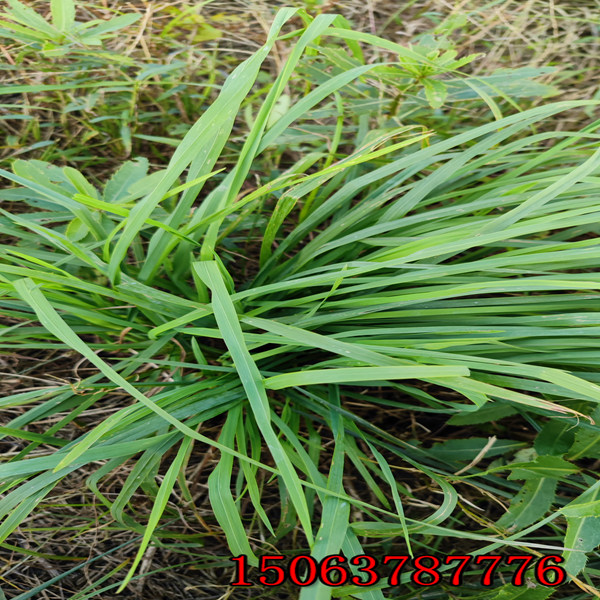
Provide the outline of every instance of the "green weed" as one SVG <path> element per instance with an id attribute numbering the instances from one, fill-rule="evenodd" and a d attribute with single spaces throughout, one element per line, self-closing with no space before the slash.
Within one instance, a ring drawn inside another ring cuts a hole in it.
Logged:
<path id="1" fill-rule="evenodd" d="M 426 53 L 349 29 L 343 19 L 282 9 L 276 16 L 264 46 L 230 73 L 215 101 L 189 129 L 164 168 L 150 173 L 147 159 L 127 161 L 101 186 L 75 169 L 37 160 L 17 160 L 0 174 L 15 186 L 1 192 L 0 226 L 9 241 L 0 247 L 0 305 L 7 321 L 0 331 L 0 349 L 5 353 L 43 350 L 79 360 L 71 379 L 6 395 L 0 407 L 20 410 L 0 431 L 20 446 L 1 464 L 0 539 L 3 543 L 30 517 L 58 484 L 84 467 L 91 470 L 86 483 L 111 523 L 142 536 L 132 563 L 109 574 L 122 581 L 100 579 L 76 598 L 123 590 L 135 577 L 149 547 L 182 539 L 172 526 L 181 509 L 195 506 L 188 475 L 209 450 L 220 458 L 204 478 L 213 512 L 208 531 L 194 535 L 191 545 L 207 544 L 218 526 L 231 554 L 248 554 L 250 565 L 274 547 L 286 554 L 397 554 L 506 553 L 563 554 L 571 593 L 596 594 L 600 481 L 592 468 L 599 456 L 598 291 L 598 121 L 578 131 L 538 132 L 535 126 L 573 108 L 596 107 L 593 101 L 549 103 L 472 127 L 437 134 L 416 124 L 378 122 L 378 110 L 349 118 L 372 77 L 393 78 L 406 69 L 424 84 L 424 102 L 437 106 L 444 72 L 457 79 L 455 58 L 436 49 Z M 302 589 L 300 599 L 412 597 L 419 591 L 405 572 L 401 590 L 390 589 L 387 580 L 368 588 L 313 586 Z M 444 585 L 435 593 L 493 600 L 520 598 L 524 590 L 498 581 L 491 591 L 473 579 L 458 589 Z M 295 41 L 275 81 L 255 91 L 265 61 L 281 36 Z M 295 73 L 319 64 L 317 49 L 336 67 L 327 77 L 312 80 L 303 97 L 288 95 Z M 281 158 L 299 123 L 316 119 L 323 110 L 326 141 L 296 139 L 289 154 Z M 245 109 L 249 129 L 233 158 L 227 154 L 238 114 Z M 393 55 L 395 59 L 365 64 L 359 43 Z M 126 465 L 130 470 L 115 494 L 102 487 Z M 102 420 L 81 422 L 86 410 L 103 405 L 110 410 Z M 537 587 L 535 598 L 564 597 L 563 588 Z M 152 499 L 149 515 L 136 509 L 140 497 Z M 288 29 L 296 13 L 304 19 L 300 29 Z M 441 440 L 427 425 L 453 433 Z M 92 375 L 78 376 L 79 366 L 90 366 Z M 250 177 L 267 163 L 273 170 Z M 502 566 L 504 582 L 513 571 Z"/>

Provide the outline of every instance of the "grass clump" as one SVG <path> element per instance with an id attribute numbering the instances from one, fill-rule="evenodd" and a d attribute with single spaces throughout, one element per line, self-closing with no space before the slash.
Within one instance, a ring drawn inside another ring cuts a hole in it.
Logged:
<path id="1" fill-rule="evenodd" d="M 0 224 L 7 239 L 0 249 L 0 302 L 6 323 L 0 331 L 1 352 L 22 354 L 43 350 L 50 358 L 77 361 L 71 376 L 46 386 L 12 390 L 0 403 L 13 416 L 0 430 L 12 450 L 1 465 L 0 540 L 11 547 L 56 488 L 90 468 L 86 483 L 100 511 L 99 522 L 132 535 L 132 560 L 72 591 L 78 599 L 124 590 L 148 571 L 144 563 L 153 547 L 181 556 L 180 570 L 194 561 L 245 554 L 253 566 L 264 553 L 328 555 L 485 553 L 562 555 L 570 583 L 535 590 L 536 597 L 586 598 L 596 593 L 600 481 L 597 477 L 600 387 L 596 342 L 600 319 L 596 188 L 600 164 L 597 121 L 580 131 L 540 132 L 535 127 L 570 109 L 597 106 L 593 101 L 549 103 L 473 127 L 438 133 L 413 123 L 378 121 L 371 111 L 354 118 L 344 103 L 353 106 L 373 75 L 398 77 L 400 71 L 424 73 L 424 101 L 434 106 L 444 85 L 438 73 L 453 73 L 464 62 L 440 51 L 422 52 L 352 30 L 336 15 L 302 16 L 302 28 L 289 30 L 297 11 L 283 8 L 276 16 L 263 47 L 232 71 L 214 102 L 191 127 L 164 168 L 151 172 L 147 159 L 127 161 L 105 182 L 90 181 L 78 170 L 38 160 L 18 160 L 0 174 L 15 186 L 2 192 Z M 281 38 L 295 40 L 277 78 L 258 95 L 260 105 L 234 158 L 223 160 L 238 114 L 255 90 L 264 61 Z M 306 56 L 331 43 L 347 49 L 348 65 L 316 81 L 298 100 L 287 94 L 296 69 L 311 68 Z M 412 597 L 419 592 L 406 571 L 398 588 L 385 579 L 370 588 L 311 586 L 300 591 L 301 599 Z M 504 600 L 518 597 L 522 590 L 507 583 L 514 570 L 503 565 L 491 591 L 472 577 L 457 589 L 445 581 L 433 594 Z M 320 143 L 296 138 L 292 152 L 282 151 L 300 121 L 321 118 L 330 137 Z M 365 64 L 360 43 L 394 54 L 398 60 Z M 72 586 L 87 561 L 57 576 Z M 272 168 L 257 181 L 249 176 L 264 161 Z M 51 586 L 51 581 L 34 590 L 18 590 L 22 600 Z M 125 472 L 115 489 L 109 481 Z"/>
<path id="2" fill-rule="evenodd" d="M 6 140 L 0 148 L 0 166 L 7 167 L 16 158 L 33 158 L 74 167 L 103 179 L 130 156 L 145 156 L 156 165 L 167 165 L 170 156 L 200 114 L 208 110 L 235 64 L 262 44 L 274 9 L 267 4 L 250 7 L 233 2 L 224 13 L 216 4 L 194 5 L 182 1 L 166 6 L 152 2 L 126 10 L 66 0 L 27 3 L 11 0 L 0 14 L 0 39 L 6 61 L 1 67 L 4 86 L 0 90 L 0 125 Z M 555 75 L 556 67 L 528 66 L 465 79 L 454 71 L 473 68 L 482 53 L 470 50 L 468 22 L 430 10 L 425 28 L 410 39 L 410 48 L 398 55 L 397 48 L 353 45 L 351 54 L 342 51 L 336 43 L 321 42 L 302 57 L 271 119 L 276 118 L 292 102 L 329 77 L 369 63 L 379 63 L 360 84 L 346 90 L 344 108 L 347 115 L 362 116 L 381 127 L 415 123 L 447 136 L 465 125 L 464 110 L 470 110 L 469 122 L 485 122 L 491 109 L 496 115 L 513 110 L 516 101 L 522 104 L 557 93 L 555 88 L 539 80 Z M 261 101 L 283 64 L 289 44 L 283 39 L 274 48 L 251 93 L 244 99 L 226 152 L 220 156 L 220 164 L 234 164 Z M 324 138 L 337 139 L 330 119 L 340 116 L 335 109 L 314 111 L 317 123 L 302 123 L 302 130 L 290 129 L 279 143 L 304 153 L 307 145 L 321 145 Z M 382 8 L 379 19 L 390 27 L 402 25 L 402 21 Z M 361 6 L 344 5 L 347 16 L 355 16 Z M 299 14 L 286 28 L 302 27 Z M 313 10 L 325 11 L 326 6 L 306 5 Z M 280 151 L 271 153 L 276 169 Z M 462 26 L 466 29 L 463 37 L 455 35 Z M 271 166 L 268 157 L 263 157 L 264 168 Z M 350 23 L 340 17 L 344 28 Z M 415 8 L 417 21 L 422 11 Z M 256 19 L 258 26 L 247 25 Z"/>
<path id="3" fill-rule="evenodd" d="M 25 4 L 17 0 L 11 0 L 0 16 L 0 33 L 7 62 L 2 66 L 4 85 L 0 93 L 3 128 L 7 136 L 1 157 L 7 160 L 24 155 L 48 161 L 77 166 L 82 169 L 113 167 L 130 156 L 147 152 L 156 160 L 166 160 L 164 150 L 177 143 L 203 108 L 221 82 L 211 48 L 200 49 L 193 43 L 185 45 L 176 42 L 180 23 L 194 22 L 195 33 L 191 41 L 211 39 L 209 22 L 199 28 L 194 11 L 174 6 L 162 13 L 149 3 L 145 10 L 121 11 L 117 7 L 97 6 L 65 0 Z M 151 18 L 163 25 L 160 34 L 152 34 Z"/>

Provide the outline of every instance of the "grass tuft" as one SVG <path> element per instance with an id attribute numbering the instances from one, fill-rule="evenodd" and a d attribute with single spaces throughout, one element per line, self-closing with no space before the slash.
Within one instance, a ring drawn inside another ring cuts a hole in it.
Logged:
<path id="1" fill-rule="evenodd" d="M 353 30 L 340 15 L 284 7 L 276 14 L 261 47 L 232 71 L 217 95 L 158 166 L 130 155 L 126 134 L 119 169 L 94 175 L 44 159 L 15 160 L 0 175 L 13 186 L 1 192 L 0 226 L 7 240 L 0 245 L 0 352 L 52 365 L 40 376 L 36 365 L 18 375 L 0 402 L 7 417 L 0 430 L 7 451 L 0 467 L 0 548 L 12 551 L 34 536 L 40 517 L 66 508 L 56 500 L 83 471 L 79 533 L 118 531 L 114 546 L 104 537 L 101 552 L 27 590 L 11 589 L 22 600 L 64 583 L 78 600 L 131 590 L 141 598 L 147 581 L 174 568 L 188 581 L 200 568 L 211 569 L 215 579 L 193 598 L 230 583 L 230 555 L 246 554 L 254 568 L 263 554 L 361 555 L 523 554 L 561 556 L 570 581 L 561 587 L 535 587 L 532 598 L 582 598 L 598 592 L 600 418 L 598 228 L 599 120 L 579 128 L 547 130 L 564 113 L 596 110 L 596 100 L 564 100 L 508 111 L 516 99 L 462 70 L 475 56 L 457 57 L 445 37 L 409 48 L 378 35 Z M 12 0 L 3 18 L 39 52 L 62 58 L 86 41 L 69 37 L 77 15 L 74 3 L 54 0 L 47 16 Z M 422 592 L 406 569 L 397 588 L 386 578 L 370 587 L 316 585 L 302 589 L 300 599 L 412 597 Z M 491 589 L 480 582 L 480 566 L 459 586 L 443 585 L 431 595 L 494 600 L 518 599 L 525 589 L 507 584 L 515 569 L 502 565 Z M 445 129 L 418 117 L 463 100 L 488 107 L 492 116 L 452 125 L 456 107 L 450 107 Z M 51 554 L 25 547 L 25 553 L 46 560 L 68 560 L 70 548 Z M 154 553 L 168 555 L 169 567 L 151 571 Z M 106 567 L 100 576 L 89 575 L 100 558 Z M 276 77 L 268 69 L 272 55 L 280 62 Z M 401 90 L 394 99 L 387 91 L 395 81 Z M 45 26 L 26 27 L 25 15 Z M 468 87 L 474 96 L 451 98 Z M 299 594 L 288 581 L 282 593 Z"/>

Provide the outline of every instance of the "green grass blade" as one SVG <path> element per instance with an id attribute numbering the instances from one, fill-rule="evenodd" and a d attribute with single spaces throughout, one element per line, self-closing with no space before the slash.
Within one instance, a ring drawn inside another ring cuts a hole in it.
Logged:
<path id="1" fill-rule="evenodd" d="M 183 172 L 198 156 L 202 157 L 204 173 L 195 168 L 194 179 L 210 172 L 229 136 L 239 106 L 253 85 L 260 66 L 274 43 L 279 30 L 294 13 L 296 9 L 282 9 L 278 14 L 273 24 L 266 44 L 256 53 L 235 69 L 223 87 L 218 98 L 198 120 L 186 135 L 177 148 L 162 177 L 157 183 L 155 189 L 133 208 L 111 256 L 108 273 L 112 282 L 118 281 L 120 273 L 120 266 L 131 244 L 145 221 Z M 146 279 L 150 273 L 145 270 L 141 275 L 142 280 Z M 154 269 L 154 264 L 148 263 L 148 269 Z"/>
<path id="2" fill-rule="evenodd" d="M 274 376 L 265 379 L 264 384 L 267 389 L 280 389 L 291 387 L 328 383 L 349 384 L 375 381 L 423 378 L 447 378 L 465 376 L 469 376 L 469 369 L 465 367 L 441 366 L 414 366 L 400 367 L 364 367 L 325 369 L 317 369 L 310 371 L 294 372 Z"/>
<path id="3" fill-rule="evenodd" d="M 262 377 L 245 344 L 239 320 L 217 264 L 205 261 L 193 264 L 196 272 L 213 294 L 213 308 L 217 322 L 245 390 L 258 426 L 281 474 L 295 507 L 309 543 L 312 547 L 313 540 L 311 523 L 307 505 L 298 476 L 272 428 L 270 407 Z"/>
<path id="4" fill-rule="evenodd" d="M 229 454 L 222 454 L 218 464 L 211 473 L 208 479 L 208 485 L 209 497 L 214 514 L 225 534 L 230 550 L 235 557 L 241 554 L 247 555 L 249 563 L 254 566 L 258 566 L 258 559 L 252 550 L 248 541 L 248 535 L 243 525 L 238 508 L 231 491 L 231 486 L 233 463 L 233 457 Z M 235 434 L 241 415 L 241 406 L 229 412 L 218 439 L 220 443 L 233 448 Z"/>
<path id="5" fill-rule="evenodd" d="M 183 440 L 178 451 L 176 456 L 170 466 L 161 484 L 157 495 L 137 553 L 129 571 L 117 591 L 118 594 L 125 588 L 133 576 L 139 564 L 142 559 L 151 540 L 153 534 L 158 525 L 174 487 L 178 474 L 193 440 L 188 437 Z"/>
<path id="6" fill-rule="evenodd" d="M 71 31 L 75 22 L 75 5 L 73 0 L 51 0 L 51 4 L 52 24 L 61 32 L 67 34 Z"/>

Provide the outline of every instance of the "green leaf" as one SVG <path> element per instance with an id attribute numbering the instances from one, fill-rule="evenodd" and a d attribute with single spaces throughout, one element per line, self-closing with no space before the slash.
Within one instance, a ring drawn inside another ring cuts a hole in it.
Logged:
<path id="1" fill-rule="evenodd" d="M 512 499 L 508 510 L 501 518 L 497 520 L 496 525 L 506 529 L 511 532 L 520 530 L 543 518 L 550 509 L 554 500 L 557 484 L 557 479 L 553 478 L 536 476 L 526 479 L 523 485 L 518 492 Z"/>
<path id="2" fill-rule="evenodd" d="M 330 555 L 339 553 L 345 542 L 349 528 L 350 504 L 340 498 L 326 495 L 322 501 L 323 505 L 320 525 L 316 535 L 315 542 L 311 555 L 318 561 Z M 327 484 L 327 489 L 342 494 L 344 493 L 343 479 L 344 475 L 344 424 L 341 415 L 332 409 L 330 416 L 335 443 Z M 331 598 L 333 588 L 319 581 L 314 584 L 303 589 L 300 594 L 300 600 L 327 600 Z M 339 390 L 331 385 L 330 392 L 334 406 L 340 407 Z"/>
<path id="3" fill-rule="evenodd" d="M 106 36 L 106 34 L 128 27 L 143 17 L 138 13 L 133 12 L 131 13 L 117 16 L 107 20 L 93 27 L 86 29 L 82 36 L 84 40 L 92 40 L 96 38 L 102 38 Z"/>
<path id="4" fill-rule="evenodd" d="M 253 507 L 263 523 L 270 533 L 274 536 L 276 535 L 268 517 L 262 505 L 261 494 L 256 476 L 258 469 L 254 466 L 245 461 L 240 461 L 247 488 Z M 259 432 L 255 425 L 251 416 L 247 416 L 245 420 L 239 419 L 236 435 L 237 437 L 237 442 L 240 452 L 245 452 L 247 445 L 246 437 L 249 438 L 252 458 L 259 460 L 262 448 L 262 440 Z M 294 520 L 293 527 L 297 523 Z"/>
<path id="5" fill-rule="evenodd" d="M 173 460 L 161 484 L 152 509 L 144 534 L 142 541 L 130 569 L 117 591 L 117 594 L 125 588 L 133 576 L 139 564 L 142 559 L 151 540 L 153 534 L 158 525 L 174 487 L 179 472 L 188 451 L 193 441 L 192 438 L 185 438 L 181 444 L 177 454 Z"/>
<path id="6" fill-rule="evenodd" d="M 475 411 L 467 414 L 455 414 L 446 422 L 450 425 L 457 426 L 470 425 L 496 421 L 515 414 L 518 412 L 514 407 L 508 404 L 490 403 Z"/>
<path id="7" fill-rule="evenodd" d="M 434 33 L 439 34 L 447 35 L 451 33 L 456 29 L 460 29 L 466 25 L 468 21 L 466 14 L 461 12 L 457 12 L 446 17 L 442 23 L 438 24 L 433 31 Z"/>
<path id="8" fill-rule="evenodd" d="M 489 441 L 487 438 L 463 438 L 461 439 L 451 439 L 444 442 L 434 444 L 427 452 L 432 455 L 451 461 L 470 461 L 476 458 Z M 522 443 L 506 439 L 497 439 L 491 447 L 486 452 L 485 457 L 491 457 L 514 452 L 525 445 Z"/>
<path id="9" fill-rule="evenodd" d="M 558 456 L 567 453 L 573 444 L 575 437 L 575 431 L 572 424 L 561 422 L 557 420 L 550 420 L 544 426 L 536 438 L 533 446 L 539 455 L 545 455 Z"/>
<path id="10" fill-rule="evenodd" d="M 375 457 L 379 466 L 381 469 L 383 477 L 388 485 L 390 486 L 392 492 L 392 496 L 401 525 L 404 539 L 406 543 L 408 552 L 411 557 L 414 557 L 409 534 L 406 522 L 403 505 L 399 494 L 397 484 L 390 467 L 388 463 L 382 455 L 376 450 L 372 444 L 369 444 L 369 448 Z"/>
<path id="11" fill-rule="evenodd" d="M 264 384 L 269 389 L 281 389 L 289 387 L 327 383 L 343 383 L 347 384 L 356 383 L 363 384 L 374 381 L 423 378 L 440 379 L 468 375 L 468 369 L 461 367 L 444 366 L 444 367 L 427 366 L 399 367 L 366 367 L 323 369 L 282 374 L 265 379 Z"/>
<path id="12" fill-rule="evenodd" d="M 59 32 L 50 25 L 47 21 L 31 8 L 25 5 L 18 0 L 7 0 L 9 7 L 3 15 L 8 17 L 29 28 L 33 31 L 37 31 L 45 36 L 43 39 L 58 39 L 60 36 Z"/>
<path id="13" fill-rule="evenodd" d="M 127 197 L 130 190 L 132 190 L 133 186 L 143 179 L 147 174 L 149 164 L 147 159 L 143 157 L 139 157 L 131 161 L 125 161 L 122 165 L 109 180 L 104 189 L 104 193 L 103 197 L 104 201 L 118 204 L 121 200 Z"/>
<path id="14" fill-rule="evenodd" d="M 71 241 L 76 242 L 80 241 L 88 235 L 90 231 L 88 227 L 78 218 L 74 218 L 68 225 L 65 231 L 65 234 Z"/>
<path id="15" fill-rule="evenodd" d="M 600 164 L 600 148 L 585 161 L 577 167 L 544 189 L 534 194 L 524 202 L 520 204 L 506 213 L 495 218 L 481 229 L 480 234 L 487 233 L 494 231 L 500 231 L 524 218 L 535 210 L 540 208 L 574 185 L 583 178 L 596 170 Z"/>
<path id="16" fill-rule="evenodd" d="M 62 341 L 70 348 L 78 352 L 84 356 L 101 371 L 103 375 L 121 387 L 148 408 L 187 436 L 212 446 L 255 464 L 273 473 L 278 471 L 238 453 L 195 431 L 145 396 L 136 388 L 99 357 L 73 331 L 54 309 L 32 280 L 26 279 L 15 280 L 13 285 L 20 295 L 34 310 L 40 321 L 48 331 Z M 115 413 L 98 426 L 71 448 L 54 469 L 59 470 L 73 463 L 85 453 L 96 441 L 122 421 L 124 415 L 120 413 Z M 136 406 L 131 406 L 124 410 L 129 414 L 135 410 Z"/>
<path id="17" fill-rule="evenodd" d="M 580 470 L 571 463 L 557 456 L 537 456 L 533 462 L 517 462 L 509 464 L 506 468 L 512 469 L 508 478 L 512 480 L 519 479 L 525 480 L 534 479 L 541 477 L 549 477 L 559 479 L 576 473 Z"/>
<path id="18" fill-rule="evenodd" d="M 118 280 L 120 273 L 120 265 L 142 225 L 186 168 L 194 161 L 193 178 L 197 178 L 211 171 L 223 148 L 232 129 L 239 106 L 253 85 L 261 65 L 275 41 L 278 31 L 283 25 L 296 11 L 295 9 L 281 9 L 274 20 L 267 41 L 263 47 L 233 71 L 222 88 L 219 96 L 202 115 L 182 140 L 172 157 L 167 168 L 153 190 L 133 208 L 111 256 L 109 266 L 109 276 L 112 281 Z M 141 276 L 144 281 L 158 265 L 154 255 L 151 250 L 149 261 Z"/>
<path id="19" fill-rule="evenodd" d="M 440 108 L 445 102 L 447 95 L 447 89 L 443 82 L 437 79 L 433 79 L 427 78 L 422 81 L 424 87 L 426 98 L 430 106 L 434 109 Z"/>
<path id="20" fill-rule="evenodd" d="M 194 263 L 193 267 L 198 275 L 213 294 L 213 307 L 216 320 L 230 353 L 247 396 L 257 424 L 270 451 L 281 472 L 292 501 L 297 512 L 310 546 L 313 545 L 312 527 L 308 509 L 299 478 L 272 427 L 271 422 L 271 412 L 262 377 L 245 344 L 242 331 L 234 305 L 224 283 L 219 267 L 216 262 L 203 261 Z"/>
<path id="21" fill-rule="evenodd" d="M 81 172 L 71 167 L 64 167 L 63 172 L 66 178 L 79 193 L 92 197 L 98 197 L 98 193 L 95 187 L 88 182 Z"/>
<path id="22" fill-rule="evenodd" d="M 266 126 L 268 129 L 272 126 L 289 111 L 291 103 L 291 97 L 287 94 L 282 94 L 275 103 L 267 121 Z"/>
<path id="23" fill-rule="evenodd" d="M 238 508 L 231 491 L 233 460 L 232 454 L 222 454 L 218 463 L 209 476 L 208 483 L 209 498 L 215 516 L 226 536 L 230 550 L 234 556 L 243 554 L 247 556 L 251 565 L 258 566 L 258 560 L 251 548 L 248 541 L 248 537 L 241 520 Z M 241 407 L 239 406 L 229 412 L 219 438 L 220 443 L 233 449 L 235 434 L 241 414 Z"/>
<path id="24" fill-rule="evenodd" d="M 556 589 L 551 587 L 544 586 L 535 582 L 532 577 L 525 577 L 526 585 L 519 587 L 510 584 L 506 584 L 485 596 L 485 600 L 545 600 L 555 593 Z"/>
<path id="25" fill-rule="evenodd" d="M 131 130 L 130 126 L 125 117 L 129 115 L 125 115 L 120 127 L 120 135 L 125 154 L 125 156 L 129 156 L 131 154 L 132 146 L 132 137 Z"/>
<path id="26" fill-rule="evenodd" d="M 72 31 L 75 21 L 75 4 L 73 0 L 51 0 L 50 6 L 51 4 L 52 24 L 60 31 L 67 34 Z"/>
<path id="27" fill-rule="evenodd" d="M 597 406 L 591 414 L 596 425 L 586 425 L 586 427 L 580 427 L 576 430 L 574 443 L 569 451 L 568 458 L 571 460 L 576 460 L 582 458 L 589 458 L 600 459 L 600 406 Z"/>
<path id="28" fill-rule="evenodd" d="M 588 502 L 579 503 L 579 498 L 574 504 L 570 504 L 560 510 L 561 513 L 567 517 L 572 518 L 600 517 L 600 500 L 595 500 Z"/>
<path id="29" fill-rule="evenodd" d="M 584 569 L 587 562 L 587 553 L 591 552 L 600 545 L 600 516 L 568 516 L 573 513 L 577 514 L 577 506 L 584 512 L 596 513 L 596 505 L 600 499 L 600 481 L 591 488 L 565 507 L 567 516 L 567 530 L 564 541 L 565 550 L 563 554 L 565 561 L 562 565 L 570 576 L 575 577 Z"/>

